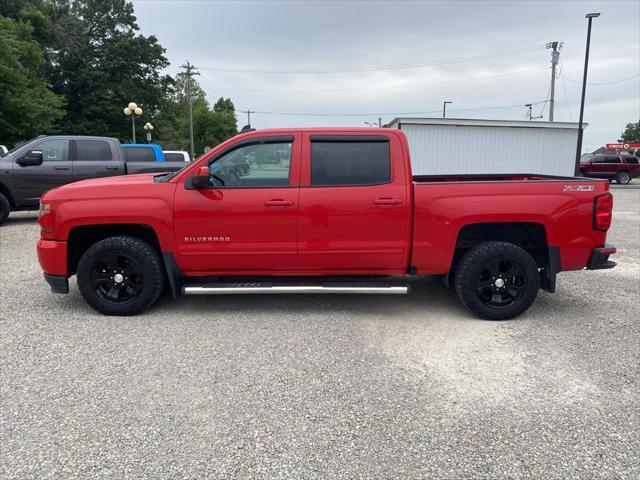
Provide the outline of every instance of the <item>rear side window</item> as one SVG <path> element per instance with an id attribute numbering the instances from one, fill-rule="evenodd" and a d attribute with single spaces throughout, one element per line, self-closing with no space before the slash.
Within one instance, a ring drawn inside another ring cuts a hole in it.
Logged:
<path id="1" fill-rule="evenodd" d="M 155 155 L 153 149 L 145 147 L 139 147 L 137 148 L 124 148 L 125 160 L 129 162 L 155 162 L 156 160 Z"/>
<path id="2" fill-rule="evenodd" d="M 346 186 L 371 185 L 389 183 L 391 179 L 391 173 L 390 150 L 388 141 L 368 141 L 312 140 L 311 147 L 311 186 Z"/>
<path id="3" fill-rule="evenodd" d="M 83 161 L 97 161 L 112 160 L 112 154 L 110 146 L 108 142 L 99 140 L 76 140 L 76 160 Z"/>
<path id="4" fill-rule="evenodd" d="M 625 156 L 625 159 L 627 163 L 634 164 L 639 164 L 639 160 L 638 157 L 632 156 Z"/>

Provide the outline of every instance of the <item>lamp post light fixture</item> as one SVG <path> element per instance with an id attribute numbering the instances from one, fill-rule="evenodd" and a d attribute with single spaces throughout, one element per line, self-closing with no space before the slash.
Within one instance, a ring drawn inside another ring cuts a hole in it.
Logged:
<path id="1" fill-rule="evenodd" d="M 446 116 L 446 108 L 447 104 L 452 104 L 452 102 L 450 101 L 444 101 L 443 104 L 443 111 L 442 118 L 445 118 Z"/>
<path id="2" fill-rule="evenodd" d="M 585 97 L 586 92 L 587 76 L 590 46 L 592 22 L 593 18 L 599 17 L 601 13 L 589 13 L 585 15 L 588 20 L 587 34 L 585 56 L 582 89 L 580 109 L 579 120 L 578 133 L 574 174 L 579 177 L 580 173 L 580 160 L 582 147 L 583 133 L 583 120 Z"/>
<path id="3" fill-rule="evenodd" d="M 151 132 L 152 132 L 154 128 L 152 124 L 149 122 L 147 122 L 143 127 L 146 132 L 146 138 L 148 143 L 151 143 Z"/>
<path id="4" fill-rule="evenodd" d="M 136 143 L 135 123 L 135 119 L 143 114 L 143 110 L 134 102 L 130 102 L 127 107 L 124 108 L 124 114 L 131 117 L 132 123 L 132 139 L 133 143 Z"/>

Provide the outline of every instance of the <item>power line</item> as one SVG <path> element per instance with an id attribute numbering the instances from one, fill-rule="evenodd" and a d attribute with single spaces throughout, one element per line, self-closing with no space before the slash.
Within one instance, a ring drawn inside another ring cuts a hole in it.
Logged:
<path id="1" fill-rule="evenodd" d="M 413 115 L 424 114 L 441 113 L 441 110 L 434 110 L 430 111 L 393 112 L 379 112 L 345 113 L 329 113 L 325 112 L 321 113 L 303 112 L 285 112 L 263 111 L 252 111 L 252 113 L 272 115 L 293 116 L 307 116 L 338 117 L 382 116 L 399 115 Z M 486 107 L 478 107 L 474 108 L 450 110 L 449 113 L 489 110 L 505 110 L 522 107 L 521 103 L 513 105 L 509 105 Z M 538 105 L 546 102 L 546 100 L 533 103 L 530 105 Z M 247 113 L 244 111 L 235 111 L 239 113 Z"/>
<path id="2" fill-rule="evenodd" d="M 618 80 L 615 81 L 598 83 L 594 82 L 587 82 L 587 85 L 601 86 L 605 85 L 609 85 L 621 83 L 635 78 L 640 77 L 640 73 L 632 76 Z M 568 81 L 578 84 L 582 84 L 582 82 L 566 77 L 561 74 L 559 74 L 560 77 Z"/>
<path id="3" fill-rule="evenodd" d="M 429 66 L 438 66 L 507 56 L 512 55 L 520 54 L 524 52 L 538 50 L 544 48 L 546 44 L 541 44 L 532 46 L 503 51 L 462 57 L 401 64 L 388 64 L 347 67 L 334 67 L 303 69 L 261 69 L 221 67 L 212 66 L 206 67 L 198 67 L 202 70 L 206 70 L 235 73 L 260 74 L 282 74 L 286 75 L 297 74 L 334 74 L 375 71 L 384 70 L 391 70 L 417 68 Z"/>
<path id="4" fill-rule="evenodd" d="M 267 93 L 276 94 L 292 94 L 299 93 L 303 94 L 312 93 L 354 92 L 376 90 L 396 89 L 440 85 L 447 85 L 466 82 L 496 78 L 520 75 L 533 72 L 547 71 L 546 67 L 540 68 L 490 75 L 448 81 L 430 82 L 396 85 L 357 88 L 353 89 L 322 89 L 300 90 L 275 90 L 253 89 L 226 89 L 226 91 L 240 93 L 259 93 L 263 94 Z"/>

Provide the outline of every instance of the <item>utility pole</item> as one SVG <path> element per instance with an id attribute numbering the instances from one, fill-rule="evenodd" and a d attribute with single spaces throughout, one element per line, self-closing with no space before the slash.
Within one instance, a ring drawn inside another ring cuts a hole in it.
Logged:
<path id="1" fill-rule="evenodd" d="M 451 104 L 453 102 L 449 101 L 444 101 L 443 104 L 443 111 L 442 118 L 445 118 L 446 116 L 446 108 L 447 104 Z"/>
<path id="2" fill-rule="evenodd" d="M 189 126 L 190 148 L 191 158 L 195 159 L 193 128 L 192 100 L 191 93 L 191 77 L 194 75 L 201 75 L 196 71 L 196 67 L 191 64 L 187 61 L 185 65 L 181 65 L 181 68 L 184 68 L 186 70 L 185 74 L 187 78 L 186 87 L 186 93 L 188 101 L 189 107 Z"/>
<path id="3" fill-rule="evenodd" d="M 553 42 L 547 43 L 546 47 L 547 49 L 552 48 L 551 57 L 551 80 L 550 89 L 549 112 L 549 121 L 554 121 L 554 106 L 556 70 L 559 60 L 560 50 L 562 46 L 557 40 Z"/>
<path id="4" fill-rule="evenodd" d="M 381 128 L 382 126 L 381 117 L 378 117 L 378 127 Z"/>
<path id="5" fill-rule="evenodd" d="M 250 129 L 251 127 L 251 122 L 250 115 L 257 112 L 249 110 L 241 110 L 242 113 L 246 113 L 247 115 L 247 125 Z"/>

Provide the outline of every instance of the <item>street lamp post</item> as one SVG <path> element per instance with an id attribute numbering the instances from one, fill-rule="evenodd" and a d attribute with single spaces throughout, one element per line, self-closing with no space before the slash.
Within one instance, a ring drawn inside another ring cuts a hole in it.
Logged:
<path id="1" fill-rule="evenodd" d="M 446 116 L 446 108 L 447 104 L 451 104 L 453 102 L 449 101 L 444 101 L 443 104 L 443 113 L 442 118 L 445 118 Z"/>
<path id="2" fill-rule="evenodd" d="M 154 128 L 152 124 L 149 122 L 147 122 L 143 127 L 146 132 L 146 138 L 148 143 L 151 143 L 151 132 L 152 132 Z"/>
<path id="3" fill-rule="evenodd" d="M 132 139 L 133 143 L 136 143 L 135 118 L 143 114 L 143 110 L 134 102 L 130 102 L 126 108 L 124 108 L 124 114 L 131 117 L 132 125 Z"/>
<path id="4" fill-rule="evenodd" d="M 576 155 L 574 173 L 576 176 L 580 175 L 580 159 L 582 147 L 583 133 L 583 120 L 585 97 L 586 92 L 587 76 L 589 56 L 592 22 L 593 18 L 599 17 L 601 13 L 589 13 L 584 17 L 588 19 L 588 24 L 586 45 L 584 66 L 582 90 L 580 110 Z"/>

